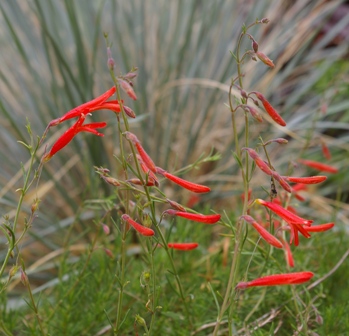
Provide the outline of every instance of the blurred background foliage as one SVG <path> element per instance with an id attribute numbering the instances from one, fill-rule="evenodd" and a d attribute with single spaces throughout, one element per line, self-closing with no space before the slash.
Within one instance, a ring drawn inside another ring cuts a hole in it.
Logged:
<path id="1" fill-rule="evenodd" d="M 345 169 L 348 165 L 349 114 L 348 81 L 348 35 L 349 16 L 345 1 L 303 0 L 282 1 L 276 0 L 251 1 L 233 0 L 200 1 L 196 0 L 109 0 L 95 1 L 13 0 L 0 2 L 0 83 L 0 143 L 0 201 L 1 213 L 12 215 L 18 199 L 15 189 L 21 186 L 20 161 L 25 165 L 29 158 L 26 151 L 16 140 L 28 141 L 25 124 L 29 120 L 34 134 L 41 135 L 49 121 L 62 115 L 72 108 L 102 93 L 112 85 L 107 67 L 106 47 L 103 34 L 108 32 L 118 73 L 125 73 L 136 65 L 140 71 L 134 87 L 139 98 L 135 103 L 126 98 L 126 104 L 135 110 L 137 117 L 132 123 L 132 128 L 156 163 L 172 172 L 197 160 L 200 155 L 212 151 L 221 154 L 221 161 L 208 163 L 186 174 L 187 179 L 210 185 L 214 191 L 200 201 L 214 201 L 216 210 L 221 206 L 234 206 L 231 196 L 239 194 L 241 189 L 237 166 L 231 154 L 233 137 L 227 99 L 228 86 L 236 71 L 231 55 L 243 24 L 266 17 L 272 21 L 267 25 L 258 26 L 251 31 L 262 51 L 275 61 L 275 69 L 270 69 L 259 62 L 246 62 L 244 69 L 246 91 L 262 91 L 288 122 L 285 129 L 267 123 L 251 123 L 251 148 L 258 142 L 256 135 L 262 132 L 266 138 L 287 137 L 290 142 L 285 156 L 283 147 L 274 147 L 271 155 L 274 166 L 285 174 L 290 160 L 296 160 L 303 147 L 307 147 L 306 158 L 322 160 L 320 141 L 327 143 L 333 155 L 331 162 L 341 170 L 314 193 L 313 203 L 322 209 L 328 202 L 336 204 L 341 220 L 346 222 L 349 179 Z M 31 238 L 25 243 L 30 246 L 32 260 L 61 247 L 64 229 L 79 221 L 74 228 L 82 233 L 90 229 L 86 223 L 95 216 L 93 209 L 84 206 L 84 200 L 109 196 L 110 190 L 104 186 L 94 172 L 93 166 L 106 166 L 117 177 L 120 169 L 113 155 L 118 155 L 116 123 L 113 113 L 101 112 L 91 119 L 107 121 L 109 125 L 102 139 L 86 135 L 77 136 L 72 143 L 45 165 L 37 193 L 42 200 L 39 217 L 30 232 Z M 50 130 L 40 154 L 66 129 L 67 125 L 61 125 Z M 35 194 L 34 189 L 27 197 L 24 210 L 29 212 Z M 250 48 L 249 40 L 243 48 Z"/>

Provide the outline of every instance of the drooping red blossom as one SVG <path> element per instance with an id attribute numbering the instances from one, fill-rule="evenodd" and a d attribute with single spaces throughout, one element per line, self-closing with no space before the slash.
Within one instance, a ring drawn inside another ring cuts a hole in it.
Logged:
<path id="1" fill-rule="evenodd" d="M 286 126 L 286 123 L 279 114 L 266 99 L 261 93 L 257 92 L 253 92 L 262 103 L 266 111 L 269 115 L 275 122 L 281 126 Z"/>
<path id="2" fill-rule="evenodd" d="M 72 141 L 72 140 L 78 133 L 83 131 L 92 133 L 98 136 L 103 136 L 105 135 L 95 130 L 98 128 L 104 128 L 107 124 L 104 122 L 99 122 L 82 125 L 86 117 L 83 113 L 80 117 L 76 123 L 63 133 L 54 144 L 51 149 L 42 159 L 43 162 L 47 162 L 49 160 L 59 151 Z"/>
<path id="3" fill-rule="evenodd" d="M 325 176 L 319 176 L 301 177 L 283 176 L 283 178 L 289 182 L 295 183 L 308 184 L 317 184 L 322 182 L 326 180 L 328 178 Z"/>
<path id="4" fill-rule="evenodd" d="M 101 95 L 90 101 L 80 105 L 67 112 L 66 114 L 61 117 L 54 120 L 49 123 L 48 128 L 52 126 L 56 126 L 64 121 L 81 116 L 81 114 L 86 115 L 92 111 L 94 111 L 96 106 L 103 104 L 104 102 L 114 94 L 116 90 L 114 86 Z"/>
<path id="5" fill-rule="evenodd" d="M 334 227 L 334 223 L 332 221 L 331 223 L 327 223 L 313 226 L 308 227 L 304 227 L 304 229 L 308 232 L 321 232 L 329 230 L 333 228 Z"/>
<path id="6" fill-rule="evenodd" d="M 125 221 L 129 224 L 138 232 L 142 235 L 145 236 L 152 236 L 156 233 L 153 230 L 138 223 L 132 219 L 131 219 L 129 215 L 125 214 L 124 213 L 121 217 L 121 219 Z"/>
<path id="7" fill-rule="evenodd" d="M 338 169 L 332 166 L 315 161 L 302 159 L 298 159 L 299 162 L 302 163 L 302 164 L 317 170 L 331 173 L 337 173 L 338 171 Z"/>
<path id="8" fill-rule="evenodd" d="M 176 216 L 188 219 L 194 221 L 203 223 L 208 224 L 214 224 L 218 222 L 222 216 L 218 214 L 210 215 L 208 215 L 198 214 L 180 211 L 172 209 L 169 209 L 165 211 L 164 210 L 163 215 L 167 215 Z"/>
<path id="9" fill-rule="evenodd" d="M 127 131 L 128 132 L 124 132 L 124 134 L 128 140 L 132 142 L 136 148 L 145 165 L 154 173 L 156 173 L 156 167 L 153 161 L 150 157 L 146 152 L 142 146 L 136 135 L 132 133 Z"/>
<path id="10" fill-rule="evenodd" d="M 307 232 L 303 226 L 304 225 L 310 226 L 314 220 L 307 220 L 298 216 L 277 204 L 276 203 L 268 202 L 260 199 L 256 199 L 256 203 L 260 204 L 268 208 L 284 220 L 290 225 L 291 232 L 291 236 L 290 243 L 295 242 L 295 246 L 298 246 L 299 242 L 298 233 L 299 232 L 306 238 L 311 238 L 310 234 Z"/>
<path id="11" fill-rule="evenodd" d="M 119 81 L 118 79 L 121 88 L 131 99 L 136 100 L 137 100 L 137 97 L 132 87 L 127 81 L 119 79 Z"/>
<path id="12" fill-rule="evenodd" d="M 168 243 L 167 246 L 174 249 L 186 251 L 195 249 L 197 248 L 199 244 L 194 242 L 192 243 Z"/>
<path id="13" fill-rule="evenodd" d="M 169 173 L 163 169 L 159 167 L 156 167 L 156 172 L 161 175 L 186 189 L 196 193 L 205 193 L 210 191 L 210 188 L 206 186 L 187 181 L 183 179 Z"/>
<path id="14" fill-rule="evenodd" d="M 281 242 L 264 228 L 263 227 L 263 226 L 256 222 L 256 220 L 252 217 L 248 215 L 244 215 L 240 217 L 243 219 L 254 227 L 255 229 L 266 242 L 273 246 L 277 248 L 283 248 L 283 246 Z"/>
<path id="15" fill-rule="evenodd" d="M 245 289 L 250 287 L 263 286 L 291 285 L 301 284 L 310 280 L 315 274 L 311 272 L 299 272 L 295 273 L 277 274 L 263 277 L 247 282 L 239 282 L 235 289 Z"/>
<path id="16" fill-rule="evenodd" d="M 270 176 L 274 175 L 273 174 L 273 172 L 267 163 L 266 164 L 257 153 L 256 151 L 251 148 L 250 148 L 245 147 L 241 149 L 242 151 L 246 150 L 251 158 L 252 158 L 258 167 L 265 173 Z"/>

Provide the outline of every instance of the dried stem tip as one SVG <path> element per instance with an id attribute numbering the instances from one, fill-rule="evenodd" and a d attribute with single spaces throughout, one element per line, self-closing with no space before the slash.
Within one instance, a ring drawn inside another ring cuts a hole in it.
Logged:
<path id="1" fill-rule="evenodd" d="M 245 289 L 249 287 L 264 286 L 288 285 L 301 284 L 310 280 L 314 275 L 312 272 L 300 272 L 296 273 L 278 274 L 263 277 L 247 282 L 239 282 L 235 289 Z"/>

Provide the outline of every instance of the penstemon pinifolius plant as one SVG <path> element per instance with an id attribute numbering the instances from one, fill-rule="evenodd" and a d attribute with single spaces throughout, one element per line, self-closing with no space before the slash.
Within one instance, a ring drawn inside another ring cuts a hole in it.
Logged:
<path id="1" fill-rule="evenodd" d="M 274 167 L 269 155 L 275 146 L 286 146 L 288 141 L 283 138 L 270 138 L 269 134 L 260 134 L 258 144 L 249 133 L 251 122 L 263 122 L 262 114 L 266 116 L 268 121 L 277 124 L 279 128 L 287 127 L 287 123 L 268 101 L 262 93 L 244 87 L 243 64 L 248 61 L 260 61 L 272 69 L 275 65 L 263 52 L 251 32 L 252 28 L 268 23 L 268 19 L 262 19 L 242 28 L 233 58 L 237 66 L 237 77 L 231 80 L 228 99 L 235 142 L 233 153 L 240 171 L 243 192 L 241 208 L 236 210 L 236 218 L 226 218 L 216 213 L 199 213 L 167 196 L 162 183 L 177 185 L 195 194 L 210 193 L 210 187 L 188 181 L 158 166 L 146 152 L 141 141 L 131 128 L 129 120 L 136 118 L 136 114 L 121 98 L 138 100 L 133 81 L 137 75 L 137 67 L 124 74 L 115 74 L 115 64 L 107 34 L 107 62 L 113 86 L 103 94 L 70 110 L 61 117 L 53 120 L 49 123 L 42 138 L 25 145 L 30 152 L 32 160 L 27 170 L 23 169 L 25 179 L 14 221 L 3 223 L 1 228 L 8 240 L 8 250 L 0 270 L 0 277 L 4 275 L 11 257 L 16 255 L 16 265 L 9 270 L 10 277 L 0 290 L 4 291 L 17 270 L 21 269 L 21 279 L 28 292 L 41 334 L 46 334 L 46 327 L 33 296 L 22 259 L 19 245 L 35 218 L 39 200 L 34 200 L 30 217 L 26 220 L 23 232 L 17 235 L 17 224 L 23 200 L 29 188 L 40 175 L 42 167 L 61 151 L 81 132 L 91 133 L 97 136 L 105 136 L 98 130 L 107 127 L 107 122 L 86 122 L 87 118 L 94 117 L 96 111 L 109 110 L 115 114 L 119 149 L 115 157 L 121 169 L 115 173 L 104 167 L 94 167 L 96 174 L 113 189 L 115 204 L 96 222 L 107 236 L 111 228 L 105 223 L 106 219 L 114 224 L 114 230 L 120 243 L 114 270 L 114 286 L 118 293 L 114 308 L 105 311 L 110 324 L 109 328 L 114 335 L 124 335 L 128 330 L 129 318 L 134 318 L 135 329 L 142 328 L 145 335 L 155 335 L 163 311 L 160 292 L 163 284 L 158 273 L 161 265 L 155 264 L 156 253 L 165 253 L 171 276 L 173 294 L 178 296 L 184 316 L 185 332 L 190 330 L 195 334 L 212 327 L 214 335 L 236 334 L 237 327 L 241 327 L 258 308 L 266 294 L 266 287 L 271 286 L 290 285 L 295 306 L 298 330 L 307 334 L 307 323 L 310 313 L 300 294 L 293 285 L 302 284 L 310 280 L 315 275 L 309 270 L 290 271 L 296 266 L 290 245 L 299 246 L 299 233 L 309 239 L 312 232 L 328 231 L 335 223 L 313 225 L 313 220 L 303 218 L 292 204 L 296 198 L 298 203 L 304 200 L 300 192 L 309 184 L 321 183 L 327 179 L 325 175 L 301 177 L 289 176 L 295 171 L 295 164 L 290 162 L 282 174 L 279 167 Z M 223 293 L 216 293 L 210 285 L 217 308 L 217 317 L 214 322 L 206 325 L 192 313 L 194 301 L 182 283 L 175 259 L 176 251 L 190 251 L 198 248 L 198 243 L 190 241 L 175 241 L 171 239 L 174 218 L 182 218 L 189 222 L 195 222 L 210 225 L 220 223 L 232 241 L 231 265 L 228 278 L 220 281 L 226 284 Z M 140 276 L 140 283 L 146 294 L 143 311 L 130 316 L 130 307 L 125 298 L 131 277 L 126 270 L 132 257 L 128 253 L 131 239 L 136 236 L 141 248 L 146 268 Z M 51 128 L 71 120 L 75 122 L 54 143 L 42 157 L 38 168 L 33 174 L 33 167 L 38 148 L 43 142 Z M 263 286 L 261 297 L 244 321 L 238 320 L 237 314 L 239 301 L 244 298 L 247 288 Z M 46 321 L 51 320 L 58 308 L 77 286 L 82 278 L 92 253 L 97 247 L 97 235 L 95 235 L 85 264 L 75 283 L 54 306 Z M 298 157 L 298 165 L 330 173 L 337 173 L 337 168 Z M 196 161 L 192 167 L 208 161 L 218 160 L 220 156 L 211 154 Z M 242 52 L 243 39 L 249 39 L 252 45 L 250 50 Z M 285 264 L 278 263 L 275 257 L 280 249 L 285 256 Z M 256 188 L 252 182 L 258 178 L 261 171 L 264 181 Z M 243 119 L 244 135 L 240 140 L 238 126 Z M 242 269 L 240 261 L 250 255 L 246 269 Z M 328 161 L 331 155 L 327 148 L 323 146 L 324 155 Z M 263 258 L 263 262 L 255 262 L 257 250 Z M 219 330 L 223 324 L 228 324 L 228 331 Z M 111 250 L 105 249 L 107 255 L 113 257 Z M 259 266 L 251 268 L 254 263 Z M 173 331 L 174 335 L 182 333 Z"/>
<path id="2" fill-rule="evenodd" d="M 263 122 L 261 111 L 265 110 L 268 121 L 277 124 L 279 128 L 286 127 L 286 122 L 265 97 L 262 93 L 244 88 L 244 80 L 243 65 L 247 60 L 260 61 L 272 69 L 274 65 L 273 61 L 261 51 L 261 47 L 250 33 L 250 29 L 261 24 L 266 24 L 270 21 L 265 18 L 243 27 L 239 37 L 236 51 L 233 57 L 237 67 L 237 77 L 231 80 L 229 95 L 229 104 L 235 141 L 234 157 L 240 169 L 244 192 L 242 196 L 243 204 L 235 225 L 226 225 L 231 227 L 234 237 L 233 251 L 230 272 L 222 302 L 218 311 L 217 322 L 214 328 L 213 335 L 218 335 L 220 327 L 224 318 L 228 325 L 229 335 L 234 335 L 237 326 L 242 324 L 234 319 L 238 303 L 237 298 L 242 299 L 246 288 L 260 286 L 297 285 L 309 281 L 314 275 L 311 271 L 289 272 L 295 265 L 290 245 L 299 246 L 299 233 L 306 238 L 311 238 L 310 233 L 326 231 L 333 227 L 334 223 L 313 225 L 313 220 L 305 219 L 298 215 L 296 209 L 290 205 L 295 198 L 299 201 L 304 201 L 298 191 L 306 188 L 307 184 L 317 184 L 326 180 L 327 176 L 294 177 L 289 175 L 294 171 L 294 166 L 290 161 L 285 176 L 281 174 L 278 167 L 274 167 L 269 154 L 274 146 L 286 146 L 288 141 L 282 138 L 264 140 L 260 134 L 259 138 L 260 142 L 256 144 L 250 137 L 249 130 L 251 119 L 258 123 Z M 253 259 L 254 251 L 246 270 L 242 271 L 239 267 L 246 241 L 250 241 L 249 234 L 250 225 L 259 234 L 259 240 L 253 244 L 259 249 L 264 245 L 265 261 L 258 272 L 259 277 L 253 280 L 247 281 L 241 281 L 250 278 L 250 266 Z M 307 335 L 307 327 L 306 304 L 301 299 L 295 288 L 291 286 L 298 320 L 299 329 Z M 279 273 L 275 275 L 269 266 L 274 254 L 278 253 L 277 249 L 284 250 L 286 262 L 284 266 L 278 264 Z M 336 173 L 337 169 L 331 166 L 299 158 L 298 163 L 331 173 Z M 265 182 L 258 189 L 251 189 L 251 182 L 255 177 L 258 170 L 263 172 Z M 242 140 L 238 138 L 237 120 L 243 118 L 245 135 Z M 242 40 L 248 38 L 251 42 L 251 49 L 242 53 Z M 246 322 L 262 301 L 265 294 L 265 290 L 261 293 L 261 298 L 246 318 Z M 262 191 L 266 200 L 254 197 Z M 263 216 L 261 212 L 260 205 L 267 209 L 267 213 Z M 237 89 L 239 96 L 233 96 L 233 88 Z M 286 238 L 286 232 L 290 232 L 290 244 Z M 288 183 L 296 183 L 293 187 Z M 253 142 L 253 149 L 249 142 Z"/>

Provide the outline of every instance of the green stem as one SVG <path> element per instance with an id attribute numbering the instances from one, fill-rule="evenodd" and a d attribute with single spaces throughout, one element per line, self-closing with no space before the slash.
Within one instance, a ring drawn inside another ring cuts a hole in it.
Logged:
<path id="1" fill-rule="evenodd" d="M 16 232 L 16 228 L 18 221 L 19 216 L 24 198 L 28 189 L 28 186 L 31 185 L 32 181 L 30 181 L 30 177 L 32 172 L 34 161 L 35 161 L 36 153 L 38 146 L 37 146 L 34 151 L 31 152 L 31 158 L 29 167 L 26 173 L 26 176 L 23 187 L 21 190 L 21 194 L 17 207 L 12 230 L 13 228 L 14 235 Z M 0 278 L 1 278 L 3 274 L 8 263 L 10 257 L 17 244 L 13 244 L 15 245 L 9 247 L 1 268 L 0 271 Z M 36 178 L 35 176 L 34 179 Z"/>
<path id="2" fill-rule="evenodd" d="M 33 296 L 30 285 L 28 278 L 26 282 L 26 287 L 28 291 L 29 295 L 33 310 L 34 310 L 36 318 L 38 322 L 40 330 L 42 335 L 46 335 L 45 334 L 41 320 L 40 316 L 39 315 L 38 309 Z"/>

